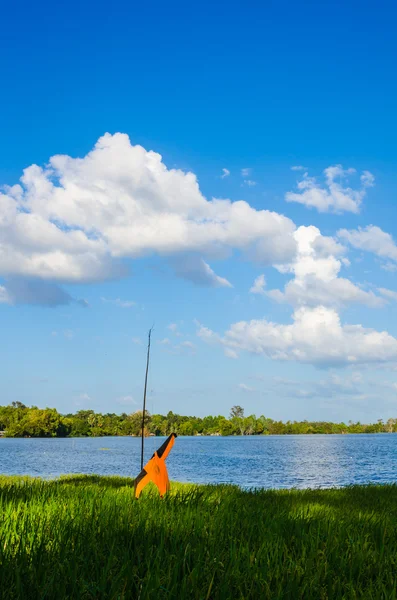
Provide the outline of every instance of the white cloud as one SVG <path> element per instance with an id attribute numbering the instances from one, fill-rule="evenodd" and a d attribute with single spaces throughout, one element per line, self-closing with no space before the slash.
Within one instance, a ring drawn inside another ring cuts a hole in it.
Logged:
<path id="1" fill-rule="evenodd" d="M 243 184 L 249 187 L 253 187 L 257 185 L 257 182 L 253 180 L 248 179 L 243 181 Z"/>
<path id="2" fill-rule="evenodd" d="M 264 289 L 266 285 L 266 282 L 264 274 L 261 274 L 255 279 L 253 284 L 249 291 L 254 294 L 265 295 L 265 291 Z"/>
<path id="3" fill-rule="evenodd" d="M 189 349 L 193 351 L 197 348 L 196 347 L 195 344 L 188 340 L 181 343 L 181 346 Z"/>
<path id="4" fill-rule="evenodd" d="M 166 168 L 159 154 L 131 144 L 128 135 L 120 134 L 106 134 L 100 138 L 91 152 L 81 158 L 58 155 L 52 157 L 45 168 L 33 165 L 24 170 L 20 185 L 5 188 L 0 197 L 0 276 L 23 276 L 61 283 L 88 282 L 122 277 L 129 273 L 124 258 L 135 258 L 154 253 L 168 257 L 187 253 L 197 253 L 207 260 L 239 250 L 252 259 L 267 265 L 291 260 L 295 249 L 292 237 L 295 226 L 291 220 L 277 213 L 264 210 L 257 211 L 244 201 L 208 200 L 203 196 L 194 173 Z"/>
<path id="5" fill-rule="evenodd" d="M 186 255 L 173 259 L 172 263 L 176 275 L 192 282 L 198 285 L 209 287 L 233 287 L 231 283 L 226 279 L 217 275 L 205 261 L 201 257 L 194 255 Z"/>
<path id="6" fill-rule="evenodd" d="M 118 298 L 115 300 L 115 304 L 120 307 L 123 308 L 130 308 L 134 306 L 135 306 L 136 303 L 132 301 L 124 300 Z"/>
<path id="7" fill-rule="evenodd" d="M 342 307 L 354 303 L 364 304 L 369 307 L 381 307 L 385 301 L 371 291 L 366 291 L 349 280 L 338 276 L 343 262 L 336 257 L 346 250 L 332 238 L 322 236 L 318 228 L 311 226 L 301 226 L 296 231 L 294 235 L 297 245 L 297 252 L 295 260 L 289 265 L 282 266 L 279 270 L 285 273 L 291 272 L 295 277 L 285 285 L 284 291 L 278 290 L 271 290 L 265 293 L 273 299 L 279 302 L 286 302 L 295 307 L 304 306 L 314 307 L 319 305 L 334 307 Z"/>
<path id="8" fill-rule="evenodd" d="M 232 359 L 238 359 L 238 353 L 235 351 L 229 348 L 225 348 L 224 351 L 225 356 Z"/>
<path id="9" fill-rule="evenodd" d="M 264 356 L 272 359 L 308 363 L 321 367 L 397 362 L 397 340 L 386 332 L 380 332 L 357 325 L 343 325 L 336 310 L 320 306 L 315 308 L 302 307 L 294 312 L 292 324 L 277 324 L 264 319 L 234 323 L 226 333 L 222 336 L 202 326 L 198 330 L 199 337 L 208 343 L 220 344 L 225 348 L 236 353 L 243 351 Z"/>
<path id="10" fill-rule="evenodd" d="M 384 288 L 378 288 L 379 293 L 383 296 L 389 299 L 397 301 L 397 292 Z"/>
<path id="11" fill-rule="evenodd" d="M 0 303 L 11 304 L 10 298 L 6 288 L 4 286 L 0 286 Z"/>
<path id="12" fill-rule="evenodd" d="M 131 308 L 135 306 L 136 304 L 135 302 L 127 300 L 121 300 L 120 298 L 114 299 L 109 299 L 105 297 L 101 297 L 101 301 L 104 303 L 108 303 L 113 304 L 121 308 Z"/>
<path id="13" fill-rule="evenodd" d="M 388 259 L 397 262 L 397 246 L 390 234 L 385 232 L 380 228 L 370 224 L 369 226 L 355 230 L 342 229 L 338 231 L 338 237 L 349 243 L 354 248 L 373 253 L 382 258 Z"/>
<path id="14" fill-rule="evenodd" d="M 327 258 L 331 255 L 335 257 L 339 257 L 345 254 L 347 250 L 346 247 L 339 243 L 338 241 L 331 237 L 321 235 L 319 230 L 317 228 L 318 235 L 313 236 L 311 244 L 314 251 L 315 251 L 316 257 L 321 258 Z M 308 230 L 311 229 L 309 226 Z"/>
<path id="15" fill-rule="evenodd" d="M 360 177 L 361 184 L 365 187 L 373 187 L 375 184 L 375 179 L 374 175 L 370 172 L 366 170 L 365 170 Z"/>
<path id="16" fill-rule="evenodd" d="M 4 286 L 0 286 L 0 303 L 6 303 L 12 305 L 23 305 L 28 304 L 40 306 L 51 307 L 72 304 L 76 304 L 85 308 L 89 306 L 87 300 L 74 298 L 58 285 L 54 283 L 37 279 L 17 277 L 9 277 L 6 281 Z"/>
<path id="17" fill-rule="evenodd" d="M 397 266 L 396 264 L 387 262 L 387 263 L 382 264 L 381 267 L 384 270 L 389 272 L 393 272 L 397 271 Z"/>
<path id="18" fill-rule="evenodd" d="M 188 340 L 181 342 L 180 346 L 175 346 L 175 348 L 180 350 L 180 352 L 188 355 L 192 356 L 196 354 L 196 349 L 197 349 L 196 345 L 192 342 Z"/>
<path id="19" fill-rule="evenodd" d="M 131 342 L 137 345 L 141 345 L 142 343 L 142 339 L 138 337 L 133 337 L 131 341 L 133 341 Z"/>
<path id="20" fill-rule="evenodd" d="M 250 177 L 248 176 L 252 173 L 252 169 L 250 168 L 244 168 L 242 169 L 241 170 L 241 176 L 244 177 Z"/>
<path id="21" fill-rule="evenodd" d="M 377 377 L 373 379 L 367 375 L 372 371 L 367 366 L 360 371 L 347 368 L 340 374 L 332 370 L 325 376 L 318 379 L 278 382 L 274 378 L 274 383 L 268 383 L 265 392 L 273 397 L 281 397 L 294 399 L 298 396 L 305 399 L 312 398 L 324 406 L 329 405 L 336 407 L 341 404 L 345 409 L 350 405 L 357 412 L 358 408 L 373 413 L 374 409 L 384 415 L 389 415 L 395 404 L 397 386 L 395 382 L 384 378 L 385 373 L 381 378 Z M 381 365 L 374 366 L 378 371 Z"/>
<path id="22" fill-rule="evenodd" d="M 306 167 L 305 167 L 301 165 L 295 165 L 297 166 L 292 166 L 291 169 L 293 171 L 305 171 L 307 170 Z"/>
<path id="23" fill-rule="evenodd" d="M 68 329 L 61 332 L 56 331 L 52 331 L 51 334 L 52 337 L 57 337 L 59 333 L 60 334 L 63 335 L 66 339 L 71 340 L 75 337 L 76 333 L 72 330 Z"/>
<path id="24" fill-rule="evenodd" d="M 310 306 L 314 307 L 320 305 L 340 307 L 355 303 L 358 304 L 363 304 L 371 308 L 376 308 L 384 305 L 384 300 L 370 291 L 366 291 L 344 278 L 335 278 L 330 281 L 324 281 L 312 275 L 308 275 L 302 281 L 294 280 L 287 283 L 283 293 L 279 290 L 272 290 L 268 292 L 268 296 L 279 302 L 286 302 L 294 306 Z"/>
<path id="25" fill-rule="evenodd" d="M 166 339 L 160 341 L 159 344 L 163 345 L 163 350 L 169 354 L 178 355 L 186 355 L 191 356 L 195 355 L 196 349 L 196 345 L 192 342 L 188 340 L 184 341 L 179 344 L 173 344 L 168 338 L 164 338 Z"/>
<path id="26" fill-rule="evenodd" d="M 287 202 L 297 202 L 303 204 L 308 207 L 315 208 L 320 212 L 328 212 L 339 213 L 346 212 L 359 213 L 362 202 L 366 194 L 368 188 L 374 186 L 374 176 L 368 171 L 364 171 L 360 177 L 361 187 L 355 190 L 349 187 L 343 187 L 341 181 L 354 174 L 355 169 L 344 169 L 341 165 L 329 166 L 324 170 L 325 180 L 325 186 L 321 187 L 317 182 L 315 178 L 309 176 L 306 171 L 303 175 L 301 181 L 298 182 L 298 192 L 288 192 L 285 197 Z"/>
<path id="27" fill-rule="evenodd" d="M 77 406 L 89 406 L 91 402 L 92 404 L 92 399 L 88 393 L 84 392 L 83 392 L 78 395 L 74 397 L 74 404 Z"/>
<path id="28" fill-rule="evenodd" d="M 167 328 L 177 337 L 183 337 L 183 334 L 179 331 L 178 326 L 176 323 L 172 323 L 167 326 Z"/>
<path id="29" fill-rule="evenodd" d="M 244 383 L 241 383 L 237 386 L 242 390 L 247 392 L 251 392 L 251 393 L 256 391 L 255 389 L 249 386 Z"/>
<path id="30" fill-rule="evenodd" d="M 137 405 L 137 401 L 130 395 L 126 395 L 124 396 L 118 397 L 116 401 L 118 405 L 124 406 Z"/>
<path id="31" fill-rule="evenodd" d="M 229 176 L 230 176 L 230 170 L 226 169 L 228 168 L 223 168 L 222 171 L 221 179 L 223 179 Z"/>
<path id="32" fill-rule="evenodd" d="M 365 382 L 362 374 L 358 371 L 345 370 L 343 377 L 331 371 L 329 375 L 319 380 L 305 381 L 296 381 L 280 378 L 273 378 L 273 385 L 269 386 L 272 393 L 278 392 L 280 394 L 294 395 L 299 394 L 299 396 L 306 398 L 312 398 L 321 399 L 329 398 L 333 399 L 350 398 L 356 397 L 357 399 L 361 398 L 364 390 Z"/>

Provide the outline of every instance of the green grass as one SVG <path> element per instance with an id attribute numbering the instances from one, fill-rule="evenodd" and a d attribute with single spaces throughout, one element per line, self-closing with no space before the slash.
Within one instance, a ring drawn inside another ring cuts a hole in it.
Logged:
<path id="1" fill-rule="evenodd" d="M 341 598 L 396 599 L 397 563 L 397 486 L 374 486 L 316 491 L 265 491 L 245 492 L 233 486 L 199 486 L 174 484 L 171 492 L 162 501 L 154 490 L 144 493 L 138 501 L 133 500 L 133 481 L 125 478 L 90 476 L 68 476 L 55 481 L 0 476 L 0 597 L 7 599 L 101 599 L 105 600 L 138 599 L 293 599 L 306 598 L 315 600 Z"/>

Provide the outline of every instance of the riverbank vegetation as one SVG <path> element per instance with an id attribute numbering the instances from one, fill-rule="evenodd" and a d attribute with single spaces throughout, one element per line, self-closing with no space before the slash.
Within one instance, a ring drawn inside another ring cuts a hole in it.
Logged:
<path id="1" fill-rule="evenodd" d="M 372 486 L 325 490 L 244 491 L 234 486 L 202 486 L 175 484 L 162 501 L 154 489 L 145 490 L 139 501 L 133 499 L 133 480 L 114 477 L 84 476 L 68 476 L 54 481 L 0 476 L 0 589 L 8 600 L 25 598 L 47 600 L 66 598 L 70 600 L 185 599 L 285 599 L 314 598 L 319 599 L 396 598 L 397 528 L 397 486 Z"/>
<path id="2" fill-rule="evenodd" d="M 147 413 L 145 417 L 145 435 L 168 435 L 173 432 L 179 435 L 244 435 L 333 434 L 397 432 L 397 419 L 390 419 L 386 422 L 380 420 L 372 424 L 363 424 L 359 422 L 337 423 L 328 422 L 292 421 L 283 422 L 271 419 L 262 415 L 258 417 L 254 415 L 245 416 L 243 408 L 239 406 L 233 406 L 228 418 L 221 416 L 208 416 L 203 418 L 191 416 L 181 416 L 170 411 L 165 415 Z M 141 435 L 142 411 L 137 411 L 130 414 L 96 413 L 92 410 L 81 410 L 74 414 L 61 415 L 56 409 L 47 408 L 27 407 L 19 402 L 13 402 L 10 406 L 0 406 L 0 429 L 6 437 L 64 437 Z"/>

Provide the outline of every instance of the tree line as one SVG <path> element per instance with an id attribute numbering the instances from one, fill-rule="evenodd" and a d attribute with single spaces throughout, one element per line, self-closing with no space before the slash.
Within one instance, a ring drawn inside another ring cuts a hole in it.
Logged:
<path id="1" fill-rule="evenodd" d="M 376 423 L 363 424 L 359 422 L 335 423 L 324 421 L 277 421 L 262 415 L 258 417 L 254 415 L 245 416 L 243 407 L 233 406 L 227 419 L 223 415 L 200 417 L 178 415 L 170 411 L 165 415 L 145 413 L 145 435 L 166 436 L 173 432 L 179 435 L 218 435 L 222 436 L 241 435 L 278 435 L 301 434 L 332 434 L 397 432 L 397 419 L 389 419 L 386 423 L 380 418 Z M 54 408 L 41 409 L 35 406 L 28 407 L 18 401 L 6 406 L 0 406 L 0 429 L 5 437 L 89 437 L 112 436 L 140 436 L 142 431 L 142 411 L 137 411 L 130 414 L 96 413 L 92 410 L 80 410 L 73 414 L 62 415 Z"/>

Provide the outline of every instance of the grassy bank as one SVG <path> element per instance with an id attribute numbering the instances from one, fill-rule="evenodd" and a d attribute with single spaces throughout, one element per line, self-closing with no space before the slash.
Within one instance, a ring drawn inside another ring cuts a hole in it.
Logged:
<path id="1" fill-rule="evenodd" d="M 0 596 L 9 599 L 135 599 L 255 599 L 396 598 L 397 562 L 397 486 L 354 487 L 338 490 L 310 491 L 273 491 L 245 492 L 235 487 L 174 485 L 171 493 L 162 501 L 154 492 L 145 493 L 138 502 L 133 499 L 132 480 L 113 477 L 73 476 L 48 482 L 26 478 L 0 477 Z"/>

